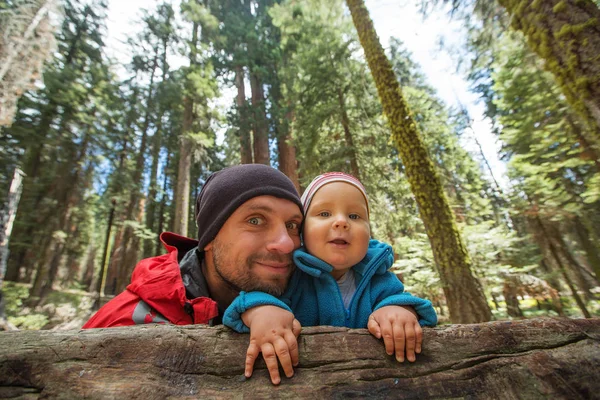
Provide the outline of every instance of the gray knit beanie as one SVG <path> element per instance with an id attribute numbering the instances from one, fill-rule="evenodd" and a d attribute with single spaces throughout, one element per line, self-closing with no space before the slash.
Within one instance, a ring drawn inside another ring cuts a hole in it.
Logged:
<path id="1" fill-rule="evenodd" d="M 250 199 L 258 196 L 267 195 L 289 200 L 298 205 L 299 209 L 303 214 L 303 209 L 299 194 L 290 179 L 277 169 L 261 164 L 244 164 L 223 169 L 212 174 L 207 180 L 196 201 L 195 214 L 196 223 L 198 228 L 198 249 L 203 252 L 205 246 L 213 240 L 226 221 L 237 208 Z"/>

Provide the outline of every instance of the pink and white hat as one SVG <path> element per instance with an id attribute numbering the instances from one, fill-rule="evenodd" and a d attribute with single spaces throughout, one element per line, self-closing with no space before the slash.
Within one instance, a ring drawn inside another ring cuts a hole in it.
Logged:
<path id="1" fill-rule="evenodd" d="M 340 172 L 328 172 L 314 178 L 312 182 L 308 186 L 301 197 L 301 201 L 303 205 L 305 214 L 307 212 L 313 197 L 320 188 L 329 183 L 336 182 L 343 182 L 351 184 L 360 190 L 365 199 L 368 214 L 369 212 L 369 203 L 365 188 L 358 179 L 351 175 Z"/>

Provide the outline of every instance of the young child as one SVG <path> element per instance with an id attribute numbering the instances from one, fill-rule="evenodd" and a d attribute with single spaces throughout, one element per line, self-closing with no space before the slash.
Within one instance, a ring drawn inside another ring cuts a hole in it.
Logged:
<path id="1" fill-rule="evenodd" d="M 245 373 L 249 378 L 258 354 L 262 352 L 274 384 L 280 383 L 277 357 L 287 377 L 293 376 L 293 368 L 298 362 L 297 337 L 300 331 L 298 321 L 304 326 L 327 325 L 366 328 L 377 338 L 383 337 L 387 354 L 395 354 L 398 361 L 403 362 L 405 349 L 408 361 L 415 362 L 415 353 L 420 353 L 422 337 L 421 326 L 436 326 L 437 316 L 430 302 L 410 295 L 396 276 L 388 271 L 394 261 L 392 248 L 387 244 L 370 239 L 369 206 L 365 189 L 358 179 L 344 173 L 334 172 L 317 176 L 306 189 L 301 199 L 305 210 L 303 230 L 303 247 L 294 252 L 294 260 L 297 267 L 284 294 L 279 298 L 260 292 L 240 293 L 225 313 L 223 323 L 239 332 L 250 332 L 251 338 L 247 353 Z"/>

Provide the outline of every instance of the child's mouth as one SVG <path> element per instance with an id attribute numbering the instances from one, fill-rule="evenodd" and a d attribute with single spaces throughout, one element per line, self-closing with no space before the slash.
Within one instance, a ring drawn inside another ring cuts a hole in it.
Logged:
<path id="1" fill-rule="evenodd" d="M 345 240 L 341 239 L 335 239 L 329 242 L 336 245 L 346 245 L 349 243 Z"/>

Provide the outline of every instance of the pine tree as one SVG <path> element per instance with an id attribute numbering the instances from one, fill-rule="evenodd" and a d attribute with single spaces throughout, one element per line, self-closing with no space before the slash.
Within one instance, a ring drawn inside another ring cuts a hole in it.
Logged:
<path id="1" fill-rule="evenodd" d="M 596 143 L 600 143 L 600 66 L 597 49 L 600 48 L 600 33 L 598 29 L 600 22 L 600 8 L 590 0 L 555 0 L 530 2 L 525 0 L 498 0 L 510 14 L 512 27 L 522 31 L 527 38 L 529 45 L 540 57 L 546 61 L 545 66 L 553 74 L 571 106 L 579 113 L 592 129 Z"/>
<path id="2" fill-rule="evenodd" d="M 384 112 L 389 121 L 394 141 L 398 148 L 413 192 L 419 205 L 419 210 L 427 231 L 442 281 L 449 308 L 452 321 L 462 323 L 488 321 L 492 316 L 479 284 L 472 275 L 471 263 L 465 247 L 460 238 L 453 215 L 441 186 L 440 181 L 409 111 L 389 62 L 384 53 L 364 3 L 360 0 L 347 0 L 348 5 L 382 102 Z"/>

